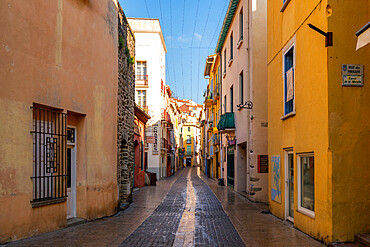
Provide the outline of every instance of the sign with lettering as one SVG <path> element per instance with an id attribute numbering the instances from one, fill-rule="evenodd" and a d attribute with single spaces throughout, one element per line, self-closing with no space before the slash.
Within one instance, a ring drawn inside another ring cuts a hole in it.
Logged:
<path id="1" fill-rule="evenodd" d="M 258 173 L 268 173 L 268 155 L 258 155 Z"/>
<path id="2" fill-rule="evenodd" d="M 363 65 L 351 64 L 342 64 L 342 86 L 363 86 Z"/>
<path id="3" fill-rule="evenodd" d="M 159 154 L 158 147 L 158 125 L 153 125 L 153 134 L 154 140 L 152 153 L 153 155 L 157 155 Z"/>

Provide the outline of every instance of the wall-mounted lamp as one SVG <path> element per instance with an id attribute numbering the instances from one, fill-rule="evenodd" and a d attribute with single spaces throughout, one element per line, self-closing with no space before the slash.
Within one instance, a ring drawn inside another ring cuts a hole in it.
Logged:
<path id="1" fill-rule="evenodd" d="M 317 27 L 311 24 L 308 24 L 309 27 L 319 33 L 326 37 L 325 42 L 325 47 L 329 46 L 333 46 L 333 33 L 331 32 L 325 32 Z"/>
<path id="2" fill-rule="evenodd" d="M 240 109 L 243 108 L 248 109 L 252 109 L 253 107 L 253 103 L 251 101 L 247 101 L 243 104 L 239 104 L 236 106 Z"/>

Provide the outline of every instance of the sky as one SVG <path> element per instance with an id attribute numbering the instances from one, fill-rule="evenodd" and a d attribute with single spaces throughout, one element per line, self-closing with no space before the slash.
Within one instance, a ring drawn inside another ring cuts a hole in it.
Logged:
<path id="1" fill-rule="evenodd" d="M 208 81 L 204 79 L 203 73 L 207 56 L 214 54 L 219 35 L 228 5 L 230 0 L 119 0 L 126 17 L 147 18 L 156 18 L 160 20 L 162 31 L 164 36 L 167 49 L 166 60 L 166 84 L 169 85 L 175 97 L 182 99 L 191 99 L 197 103 L 202 104 L 204 100 L 203 93 L 207 87 Z"/>

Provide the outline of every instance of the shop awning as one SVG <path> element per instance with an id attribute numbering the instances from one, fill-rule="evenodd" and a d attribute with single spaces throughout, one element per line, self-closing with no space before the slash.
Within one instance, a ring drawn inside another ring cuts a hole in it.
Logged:
<path id="1" fill-rule="evenodd" d="M 358 37 L 357 41 L 356 50 L 358 50 L 366 45 L 370 43 L 370 22 L 369 22 L 357 32 L 356 35 Z"/>

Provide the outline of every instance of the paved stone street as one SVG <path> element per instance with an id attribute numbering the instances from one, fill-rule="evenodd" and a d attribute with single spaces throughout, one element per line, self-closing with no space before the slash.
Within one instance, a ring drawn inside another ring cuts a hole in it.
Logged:
<path id="1" fill-rule="evenodd" d="M 323 246 L 323 245 L 297 230 L 289 223 L 283 222 L 273 216 L 259 213 L 268 206 L 261 204 L 251 203 L 241 195 L 226 187 L 219 187 L 216 181 L 205 177 L 200 174 L 198 168 L 186 168 L 179 172 L 175 176 L 159 181 L 156 186 L 145 187 L 134 193 L 134 202 L 129 209 L 114 216 L 94 221 L 84 224 L 44 234 L 9 244 L 8 246 L 308 246 Z"/>

